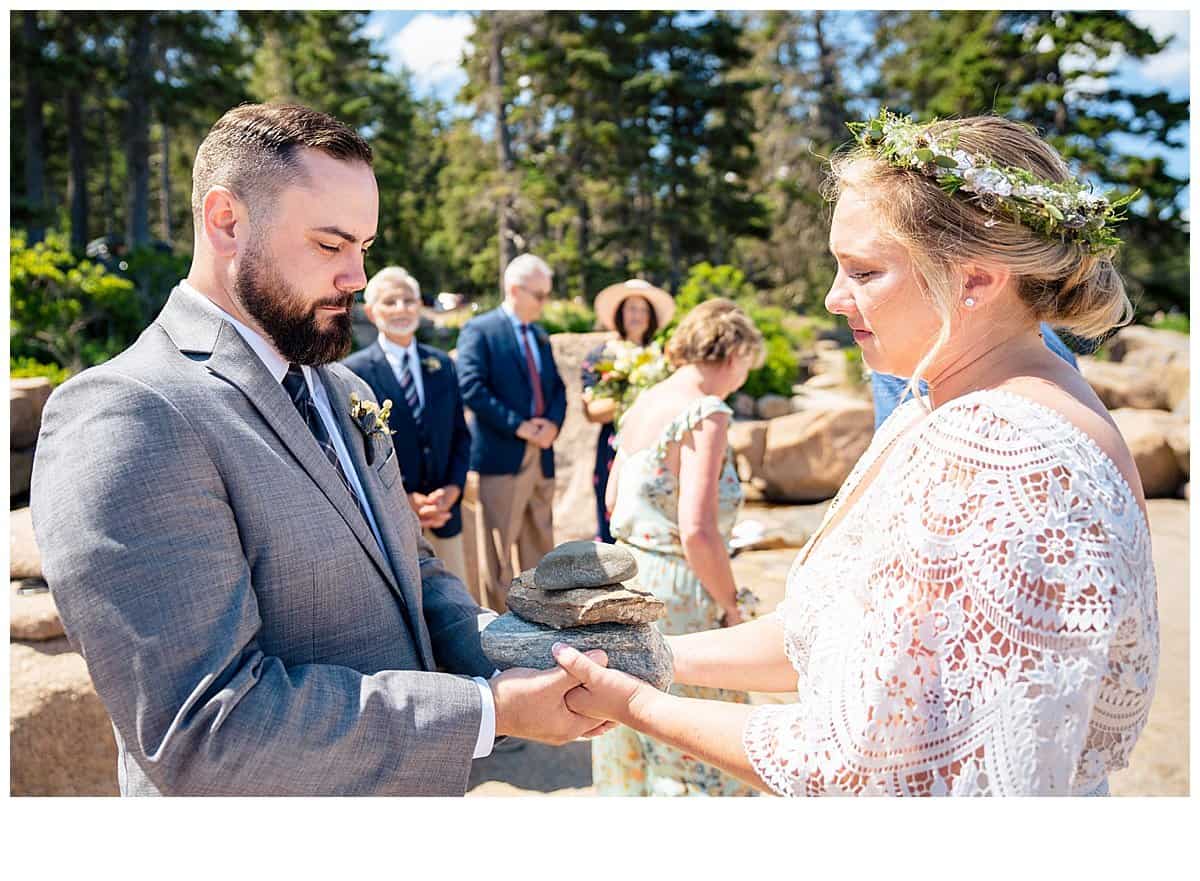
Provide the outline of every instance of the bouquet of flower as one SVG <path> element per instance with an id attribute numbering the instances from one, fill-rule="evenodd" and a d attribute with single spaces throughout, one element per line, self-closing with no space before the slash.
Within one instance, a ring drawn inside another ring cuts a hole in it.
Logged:
<path id="1" fill-rule="evenodd" d="M 615 400 L 617 408 L 615 422 L 617 426 L 640 392 L 665 379 L 672 371 L 659 343 L 653 342 L 643 347 L 624 341 L 611 341 L 605 347 L 598 360 L 586 365 L 598 375 L 597 383 L 584 391 L 585 400 Z"/>

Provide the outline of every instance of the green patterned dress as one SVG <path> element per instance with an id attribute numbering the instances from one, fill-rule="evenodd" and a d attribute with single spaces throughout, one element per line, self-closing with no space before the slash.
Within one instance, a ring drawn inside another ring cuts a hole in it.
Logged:
<path id="1" fill-rule="evenodd" d="M 688 566 L 680 541 L 678 522 L 678 479 L 665 464 L 670 445 L 684 438 L 700 421 L 715 413 L 731 414 L 731 410 L 715 395 L 693 401 L 666 429 L 658 443 L 625 459 L 621 467 L 618 495 L 610 526 L 617 543 L 629 549 L 638 560 L 638 584 L 666 603 L 666 615 L 656 623 L 663 633 L 674 635 L 718 628 L 720 609 Z M 592 740 L 593 781 L 598 795 L 694 796 L 756 795 L 756 790 L 713 767 L 624 726 Z M 742 502 L 742 492 L 730 449 L 719 481 L 719 530 L 726 543 L 729 539 Z M 748 703 L 748 696 L 743 692 L 679 685 L 671 686 L 671 693 L 683 696 Z"/>

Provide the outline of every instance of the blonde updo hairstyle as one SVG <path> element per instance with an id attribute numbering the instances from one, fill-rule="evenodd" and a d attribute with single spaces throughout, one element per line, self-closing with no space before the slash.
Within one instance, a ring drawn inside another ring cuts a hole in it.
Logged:
<path id="1" fill-rule="evenodd" d="M 890 164 L 867 148 L 859 148 L 833 159 L 826 195 L 833 201 L 849 188 L 869 197 L 886 232 L 908 252 L 919 283 L 942 317 L 942 327 L 934 345 L 917 366 L 911 385 L 912 389 L 950 336 L 950 319 L 961 298 L 963 286 L 961 267 L 971 261 L 998 263 L 1010 269 L 1020 298 L 1033 318 L 1086 338 L 1096 338 L 1131 320 L 1134 311 L 1113 263 L 1114 250 L 1093 254 L 1087 245 L 1047 238 L 999 213 L 991 214 L 959 195 L 947 195 L 931 177 Z M 979 116 L 956 120 L 943 120 L 928 126 L 927 131 L 939 141 L 957 131 L 959 149 L 988 157 L 1000 165 L 1021 168 L 1057 183 L 1070 179 L 1070 171 L 1058 153 L 1027 126 L 996 116 Z"/>
<path id="2" fill-rule="evenodd" d="M 760 367 L 765 359 L 765 344 L 762 334 L 743 310 L 730 300 L 723 298 L 713 298 L 700 303 L 684 317 L 672 335 L 666 347 L 666 356 L 674 368 L 687 364 L 723 362 L 732 356 L 750 354 L 754 357 L 753 368 Z"/>

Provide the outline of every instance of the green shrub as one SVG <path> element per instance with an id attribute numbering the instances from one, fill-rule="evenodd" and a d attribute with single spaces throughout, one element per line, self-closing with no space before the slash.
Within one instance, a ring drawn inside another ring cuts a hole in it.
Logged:
<path id="1" fill-rule="evenodd" d="M 685 314 L 701 302 L 717 297 L 723 297 L 739 302 L 746 300 L 754 301 L 758 293 L 741 270 L 727 264 L 714 266 L 706 261 L 692 267 L 676 298 L 677 315 Z"/>
<path id="2" fill-rule="evenodd" d="M 548 334 L 565 333 L 586 333 L 595 329 L 596 316 L 592 309 L 571 300 L 551 300 L 544 308 L 539 322 Z"/>
<path id="3" fill-rule="evenodd" d="M 43 242 L 27 248 L 23 233 L 15 233 L 10 240 L 10 357 L 50 360 L 73 372 L 107 359 L 127 346 L 141 332 L 148 320 L 144 316 L 134 282 L 110 273 L 102 265 L 76 258 L 70 251 L 65 237 L 51 230 Z"/>
<path id="4" fill-rule="evenodd" d="M 658 337 L 665 341 L 685 315 L 700 302 L 716 297 L 723 297 L 736 301 L 763 334 L 766 352 L 764 364 L 750 373 L 741 391 L 755 398 L 768 394 L 790 396 L 800 370 L 796 349 L 811 343 L 814 332 L 807 325 L 794 321 L 795 317 L 782 307 L 761 305 L 758 301 L 758 293 L 740 269 L 727 264 L 714 266 L 706 261 L 692 267 L 676 299 L 677 310 L 673 320 Z"/>
<path id="5" fill-rule="evenodd" d="M 1154 329 L 1172 330 L 1190 335 L 1190 320 L 1188 314 L 1178 313 L 1167 314 L 1162 318 L 1152 322 L 1151 325 Z"/>
<path id="6" fill-rule="evenodd" d="M 20 358 L 10 358 L 10 377 L 15 378 L 27 378 L 44 377 L 50 380 L 52 386 L 56 387 L 66 381 L 71 375 L 70 371 L 55 364 L 46 364 L 27 357 Z"/>
<path id="7" fill-rule="evenodd" d="M 125 259 L 126 268 L 123 274 L 133 282 L 136 288 L 142 327 L 148 326 L 159 314 L 175 285 L 188 274 L 191 256 L 167 253 L 152 247 L 143 247 L 132 251 Z"/>
<path id="8" fill-rule="evenodd" d="M 846 372 L 847 379 L 855 385 L 863 385 L 867 380 L 862 352 L 858 346 L 852 346 L 842 350 L 847 363 Z"/>

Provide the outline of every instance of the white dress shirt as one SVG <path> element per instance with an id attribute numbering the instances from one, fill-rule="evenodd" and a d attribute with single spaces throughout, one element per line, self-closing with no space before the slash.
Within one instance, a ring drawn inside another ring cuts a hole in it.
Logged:
<path id="1" fill-rule="evenodd" d="M 311 366 L 302 365 L 301 369 L 321 419 L 332 442 L 342 467 L 367 515 L 369 526 L 380 548 L 384 547 L 373 513 L 345 444 L 322 383 L 317 381 Z M 186 282 L 181 280 L 179 288 L 212 312 L 231 324 L 259 358 L 275 380 L 281 384 L 288 371 L 289 363 L 263 336 L 226 312 Z M 494 699 L 487 681 L 480 677 L 472 677 L 479 688 L 482 702 L 482 718 L 473 758 L 483 758 L 491 753 L 495 739 L 495 712 Z M 423 389 L 418 384 L 418 393 L 423 396 Z M 481 630 L 490 619 L 481 623 Z M 415 338 L 412 347 L 415 353 Z"/>
<path id="2" fill-rule="evenodd" d="M 387 339 L 381 332 L 378 338 L 378 342 L 398 382 L 403 386 L 402 377 L 403 365 L 406 364 L 411 375 L 416 389 L 420 406 L 425 408 L 425 395 L 417 341 L 415 335 L 408 346 L 402 346 Z"/>

